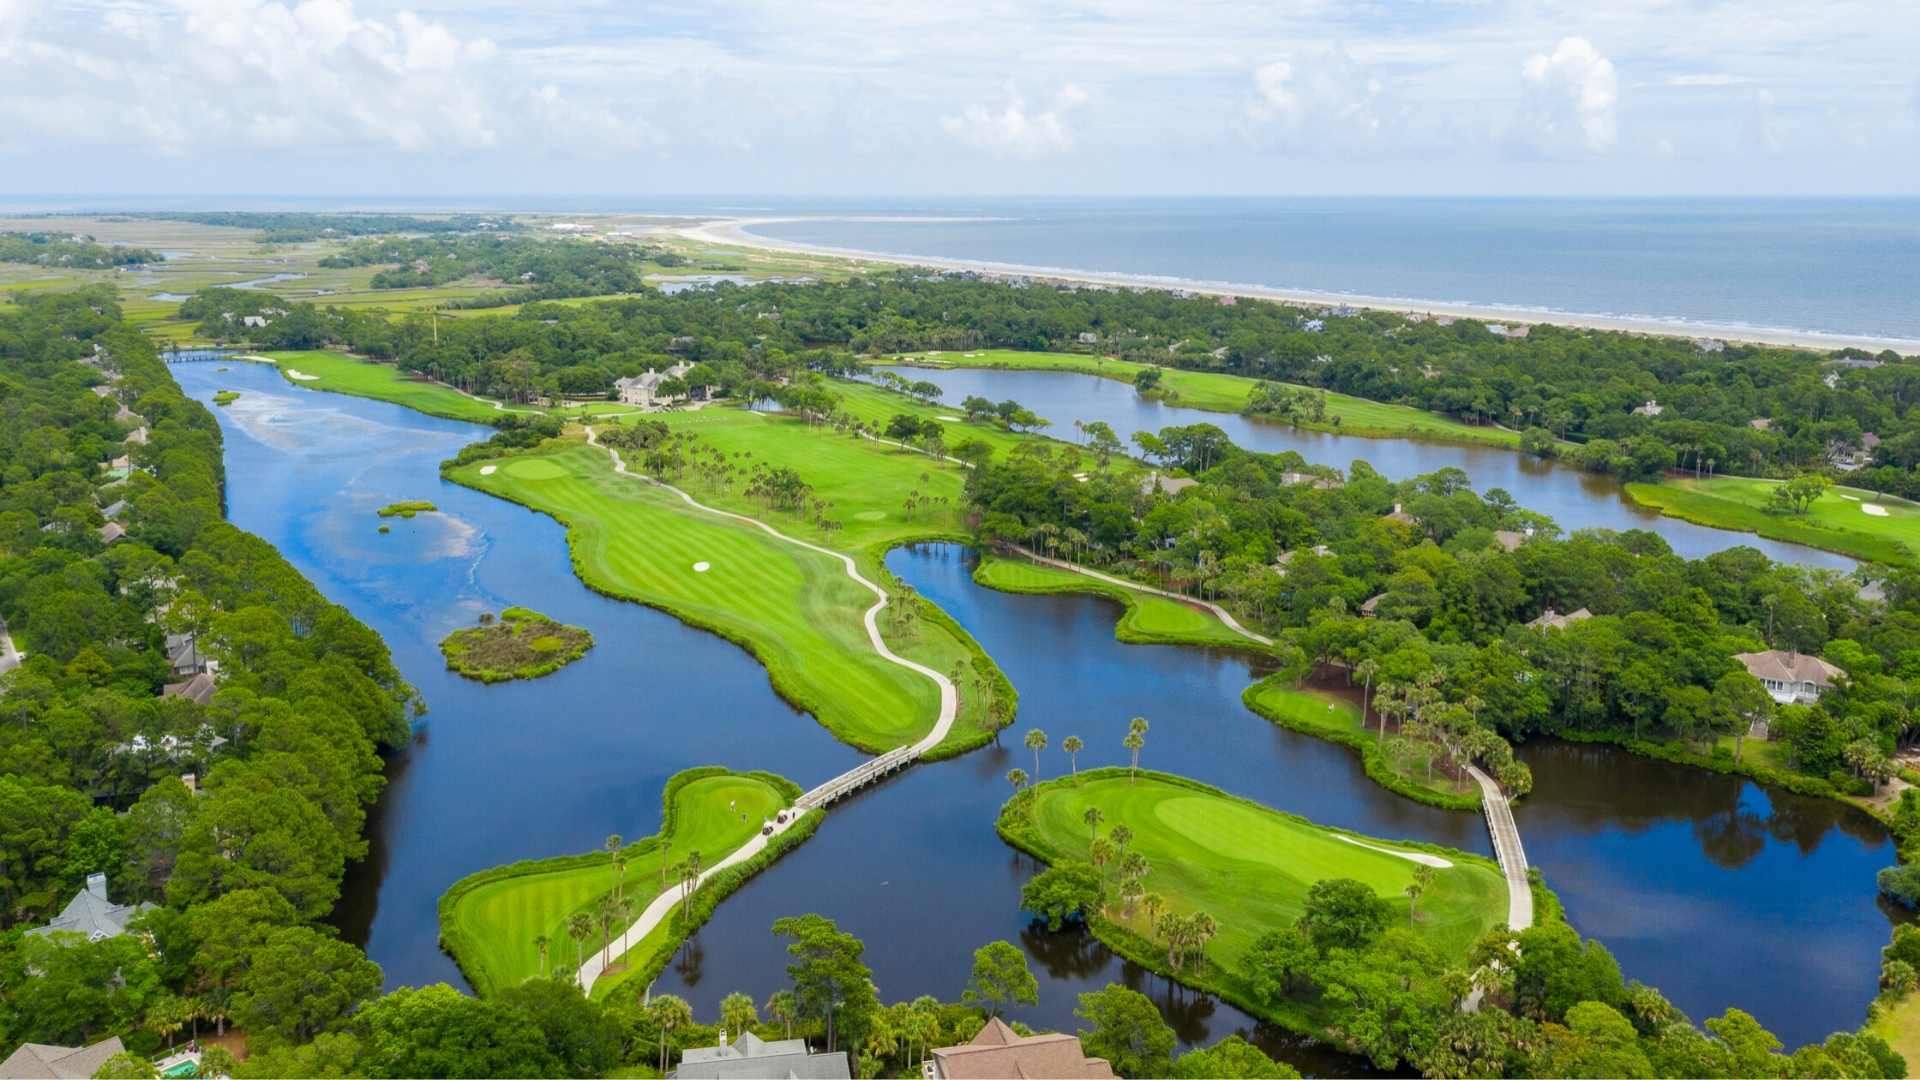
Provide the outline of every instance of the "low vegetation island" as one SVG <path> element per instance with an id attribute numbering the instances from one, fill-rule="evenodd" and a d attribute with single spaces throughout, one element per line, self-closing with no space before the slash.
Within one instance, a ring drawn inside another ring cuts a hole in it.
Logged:
<path id="1" fill-rule="evenodd" d="M 495 621 L 489 613 L 481 616 L 481 626 L 454 631 L 440 643 L 449 670 L 485 683 L 536 678 L 551 673 L 580 658 L 595 644 L 589 630 L 565 625 L 526 608 L 509 607 Z"/>
<path id="2" fill-rule="evenodd" d="M 415 517 L 417 513 L 432 512 L 437 512 L 437 506 L 430 502 L 414 500 L 393 503 L 377 511 L 378 516 L 385 518 L 397 516 L 409 519 Z"/>

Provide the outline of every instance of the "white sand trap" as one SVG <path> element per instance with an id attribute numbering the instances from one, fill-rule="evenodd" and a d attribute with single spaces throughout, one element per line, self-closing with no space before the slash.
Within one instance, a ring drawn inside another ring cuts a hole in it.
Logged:
<path id="1" fill-rule="evenodd" d="M 491 475 L 497 470 L 497 466 L 493 465 L 486 465 L 481 468 L 480 473 L 482 475 Z"/>
<path id="2" fill-rule="evenodd" d="M 703 561 L 693 564 L 694 572 L 707 572 L 710 568 L 710 563 Z"/>
<path id="3" fill-rule="evenodd" d="M 1858 502 L 1860 501 L 1859 497 L 1845 494 L 1841 494 L 1840 497 L 1846 500 Z"/>
<path id="4" fill-rule="evenodd" d="M 286 372 L 289 378 L 300 381 L 318 381 L 320 376 L 302 373 L 294 369 L 289 368 Z"/>
<path id="5" fill-rule="evenodd" d="M 963 418 L 950 416 L 937 416 L 936 419 L 942 422 L 951 423 L 958 423 L 963 422 Z"/>
<path id="6" fill-rule="evenodd" d="M 1440 869 L 1451 868 L 1454 864 L 1450 861 L 1441 857 L 1423 853 L 1399 851 L 1364 843 L 1344 835 L 1335 834 L 1340 839 L 1352 844 Z"/>
<path id="7" fill-rule="evenodd" d="M 1866 513 L 1872 516 L 1883 517 L 1889 516 L 1886 508 L 1880 505 L 1863 503 L 1860 508 Z"/>

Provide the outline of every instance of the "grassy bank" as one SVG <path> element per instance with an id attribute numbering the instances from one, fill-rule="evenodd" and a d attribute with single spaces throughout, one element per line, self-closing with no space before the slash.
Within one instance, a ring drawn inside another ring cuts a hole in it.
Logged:
<path id="1" fill-rule="evenodd" d="M 1329 392 L 1326 393 L 1326 421 L 1294 420 L 1298 427 L 1365 437 L 1404 437 L 1490 445 L 1517 449 L 1519 433 L 1495 427 L 1472 425 L 1441 414 Z M 918 360 L 934 366 L 1081 372 L 1127 382 L 1150 365 L 1079 354 L 1037 353 L 1002 350 L 905 354 L 897 360 Z M 1154 395 L 1169 403 L 1208 411 L 1238 413 L 1246 404 L 1257 380 L 1225 374 L 1190 371 L 1164 367 Z M 1072 418 L 1053 418 L 1058 425 Z"/>
<path id="2" fill-rule="evenodd" d="M 607 595 L 647 604 L 744 646 L 767 668 L 777 693 L 812 714 L 840 740 L 875 753 L 914 742 L 929 732 L 939 712 L 939 691 L 933 680 L 882 658 L 868 639 L 861 615 L 874 602 L 871 592 L 849 579 L 840 560 L 779 540 L 752 526 L 690 507 L 676 495 L 637 477 L 615 474 L 606 451 L 567 439 L 520 457 L 493 459 L 449 471 L 448 478 L 554 516 L 566 526 L 575 571 L 589 586 Z M 974 651 L 933 623 L 922 621 L 907 655 L 942 672 L 974 661 Z M 948 742 L 973 745 L 989 737 L 978 701 L 967 700 Z M 773 518 L 772 525 L 811 540 L 806 524 Z"/>
<path id="3" fill-rule="evenodd" d="M 1182 982 L 1218 993 L 1252 1012 L 1312 1031 L 1311 1004 L 1282 1003 L 1279 1012 L 1260 1003 L 1238 973 L 1239 961 L 1253 941 L 1266 930 L 1289 926 L 1303 911 L 1307 889 L 1321 878 L 1349 877 L 1366 883 L 1390 903 L 1396 918 L 1447 956 L 1459 959 L 1482 934 L 1505 920 L 1507 901 L 1505 881 L 1491 860 L 1429 845 L 1379 840 L 1315 824 L 1183 778 L 1143 770 L 1131 785 L 1125 769 L 1108 768 L 1036 785 L 1030 817 L 1004 812 L 998 828 L 1006 841 L 1045 861 L 1086 860 L 1091 834 L 1083 816 L 1089 806 L 1104 813 L 1103 831 L 1124 823 L 1135 833 L 1127 848 L 1142 853 L 1151 864 L 1143 885 L 1164 899 L 1167 911 L 1184 915 L 1203 910 L 1217 922 L 1220 931 L 1207 947 L 1207 971 L 1197 977 L 1189 967 L 1177 976 Z M 1130 915 L 1115 903 L 1091 925 L 1096 935 L 1126 956 L 1164 973 L 1166 954 L 1141 908 Z M 1418 864 L 1394 852 L 1436 855 L 1449 862 L 1418 901 L 1418 920 L 1404 891 Z"/>
<path id="4" fill-rule="evenodd" d="M 1627 485 L 1628 494 L 1640 504 L 1659 509 L 1665 515 L 1716 528 L 1750 532 L 1769 539 L 1803 544 L 1869 561 L 1908 566 L 1920 564 L 1920 506 L 1900 499 L 1860 489 L 1834 487 L 1813 504 L 1806 514 L 1777 514 L 1766 511 L 1767 500 L 1777 481 L 1722 477 L 1704 480 L 1670 479 L 1657 484 L 1635 483 Z M 1871 506 L 1885 515 L 1870 512 L 1864 508 Z"/>
<path id="5" fill-rule="evenodd" d="M 1290 680 L 1278 674 L 1247 687 L 1241 699 L 1252 712 L 1290 729 L 1346 745 L 1361 753 L 1368 777 L 1390 790 L 1428 804 L 1449 809 L 1478 810 L 1482 799 L 1477 785 L 1457 785 L 1442 776 L 1430 782 L 1424 778 L 1425 757 L 1414 757 L 1395 762 L 1385 751 L 1377 730 L 1364 727 L 1360 706 L 1335 695 L 1293 689 Z"/>
<path id="6" fill-rule="evenodd" d="M 545 971 L 577 968 L 578 959 L 604 943 L 599 918 L 600 903 L 614 892 L 612 857 L 602 851 L 496 867 L 457 881 L 438 902 L 442 944 L 483 997 L 541 974 L 543 963 L 535 938 L 549 937 Z M 662 892 L 662 864 L 674 864 L 697 850 L 705 866 L 716 863 L 757 835 L 764 820 L 792 804 L 802 791 L 788 780 L 768 773 L 736 773 L 720 768 L 701 768 L 677 774 L 665 788 L 662 832 L 622 848 L 627 859 L 618 898 L 632 901 L 636 914 Z M 666 923 L 627 958 L 630 966 L 649 960 L 656 935 L 663 944 L 672 936 Z M 580 912 L 593 917 L 591 935 L 577 945 L 566 929 L 569 918 Z M 669 872 L 666 889 L 678 888 Z"/>
<path id="7" fill-rule="evenodd" d="M 263 352 L 293 385 L 382 400 L 444 418 L 489 424 L 502 413 L 490 403 L 469 397 L 441 384 L 414 380 L 390 364 L 380 364 L 332 351 Z M 514 407 L 522 412 L 538 411 L 525 407 Z"/>
<path id="8" fill-rule="evenodd" d="M 1259 644 L 1226 626 L 1212 614 L 1157 595 L 1115 585 L 1055 567 L 984 554 L 973 576 L 977 584 L 1007 592 L 1038 594 L 1068 592 L 1083 592 L 1112 597 L 1127 607 L 1114 632 L 1119 641 L 1136 644 L 1186 644 L 1259 648 Z"/>

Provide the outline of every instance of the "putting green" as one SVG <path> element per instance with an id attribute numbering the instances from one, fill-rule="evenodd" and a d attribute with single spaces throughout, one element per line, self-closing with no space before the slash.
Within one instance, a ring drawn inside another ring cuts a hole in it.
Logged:
<path id="1" fill-rule="evenodd" d="M 842 561 L 772 537 L 757 527 L 689 506 L 677 495 L 640 478 L 615 474 L 606 451 L 580 443 L 549 443 L 545 452 L 513 460 L 491 476 L 472 465 L 449 471 L 450 478 L 552 515 L 566 525 L 575 569 L 595 590 L 657 607 L 746 647 L 766 666 L 779 693 L 811 713 L 839 739 L 877 753 L 914 742 L 931 730 L 939 711 L 939 689 L 932 679 L 884 659 L 871 645 L 862 617 L 874 594 L 848 577 Z M 964 643 L 928 619 L 908 656 L 943 673 L 977 655 Z M 989 737 L 978 723 L 982 704 L 971 693 L 946 745 L 971 745 Z M 804 526 L 774 518 L 774 526 L 811 540 Z M 521 472 L 538 464 L 536 475 L 553 477 L 528 481 Z M 692 568 L 701 561 L 717 569 L 702 574 Z M 759 510 L 742 498 L 741 513 Z"/>
<path id="2" fill-rule="evenodd" d="M 445 893 L 439 905 L 443 944 L 482 996 L 513 986 L 542 973 L 577 967 L 578 959 L 603 945 L 598 905 L 613 892 L 614 873 L 609 853 L 599 852 L 501 866 L 460 880 Z M 708 767 L 678 774 L 666 787 L 663 831 L 621 849 L 628 859 L 621 881 L 620 898 L 631 901 L 636 914 L 662 892 L 662 863 L 680 863 L 691 852 L 699 852 L 703 866 L 712 866 L 752 838 L 765 820 L 792 804 L 801 789 L 782 778 L 764 773 L 735 773 Z M 592 916 L 592 932 L 578 943 L 568 934 L 567 920 L 578 912 Z M 544 964 L 535 939 L 543 935 L 550 939 Z M 630 966 L 645 959 L 629 953 Z M 666 888 L 677 888 L 669 871 Z"/>
<path id="3" fill-rule="evenodd" d="M 1023 827 L 1002 830 L 1016 843 L 1049 862 L 1087 859 L 1091 834 L 1083 816 L 1090 806 L 1103 812 L 1102 836 L 1122 822 L 1135 833 L 1127 848 L 1142 853 L 1151 865 L 1143 885 L 1164 898 L 1167 910 L 1183 914 L 1205 910 L 1221 927 L 1207 955 L 1230 972 L 1259 933 L 1291 924 L 1303 911 L 1306 892 L 1318 880 L 1337 877 L 1361 880 L 1390 902 L 1395 918 L 1447 955 L 1459 957 L 1487 930 L 1505 921 L 1508 892 L 1499 870 L 1486 859 L 1455 851 L 1345 834 L 1181 778 L 1143 771 L 1131 785 L 1125 769 L 1103 769 L 1036 785 L 1033 819 Z M 1434 881 L 1418 900 L 1418 919 L 1404 890 L 1421 864 L 1394 851 L 1444 858 L 1453 865 L 1436 870 Z M 1143 908 L 1127 918 L 1115 901 L 1108 917 L 1143 937 L 1152 937 Z"/>
<path id="4" fill-rule="evenodd" d="M 535 458 L 516 461 L 507 466 L 506 471 L 509 475 L 521 479 L 538 481 L 555 479 L 568 475 L 566 470 L 544 459 Z"/>

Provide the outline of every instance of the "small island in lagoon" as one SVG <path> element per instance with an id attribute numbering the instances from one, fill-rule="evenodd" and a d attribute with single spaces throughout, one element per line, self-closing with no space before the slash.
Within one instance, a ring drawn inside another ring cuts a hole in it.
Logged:
<path id="1" fill-rule="evenodd" d="M 542 677 L 582 657 L 594 644 L 591 633 L 585 629 L 564 625 L 530 609 L 511 607 L 502 612 L 497 623 L 490 614 L 482 614 L 479 627 L 454 631 L 440 643 L 448 668 L 464 676 L 488 683 Z"/>
<path id="2" fill-rule="evenodd" d="M 430 502 L 418 500 L 410 500 L 393 503 L 375 512 L 382 518 L 388 518 L 396 516 L 409 519 L 413 518 L 417 513 L 426 513 L 437 512 L 437 506 Z"/>
<path id="3" fill-rule="evenodd" d="M 220 390 L 214 396 L 213 401 L 218 406 L 225 406 L 236 400 L 241 396 L 239 392 L 228 390 Z"/>

